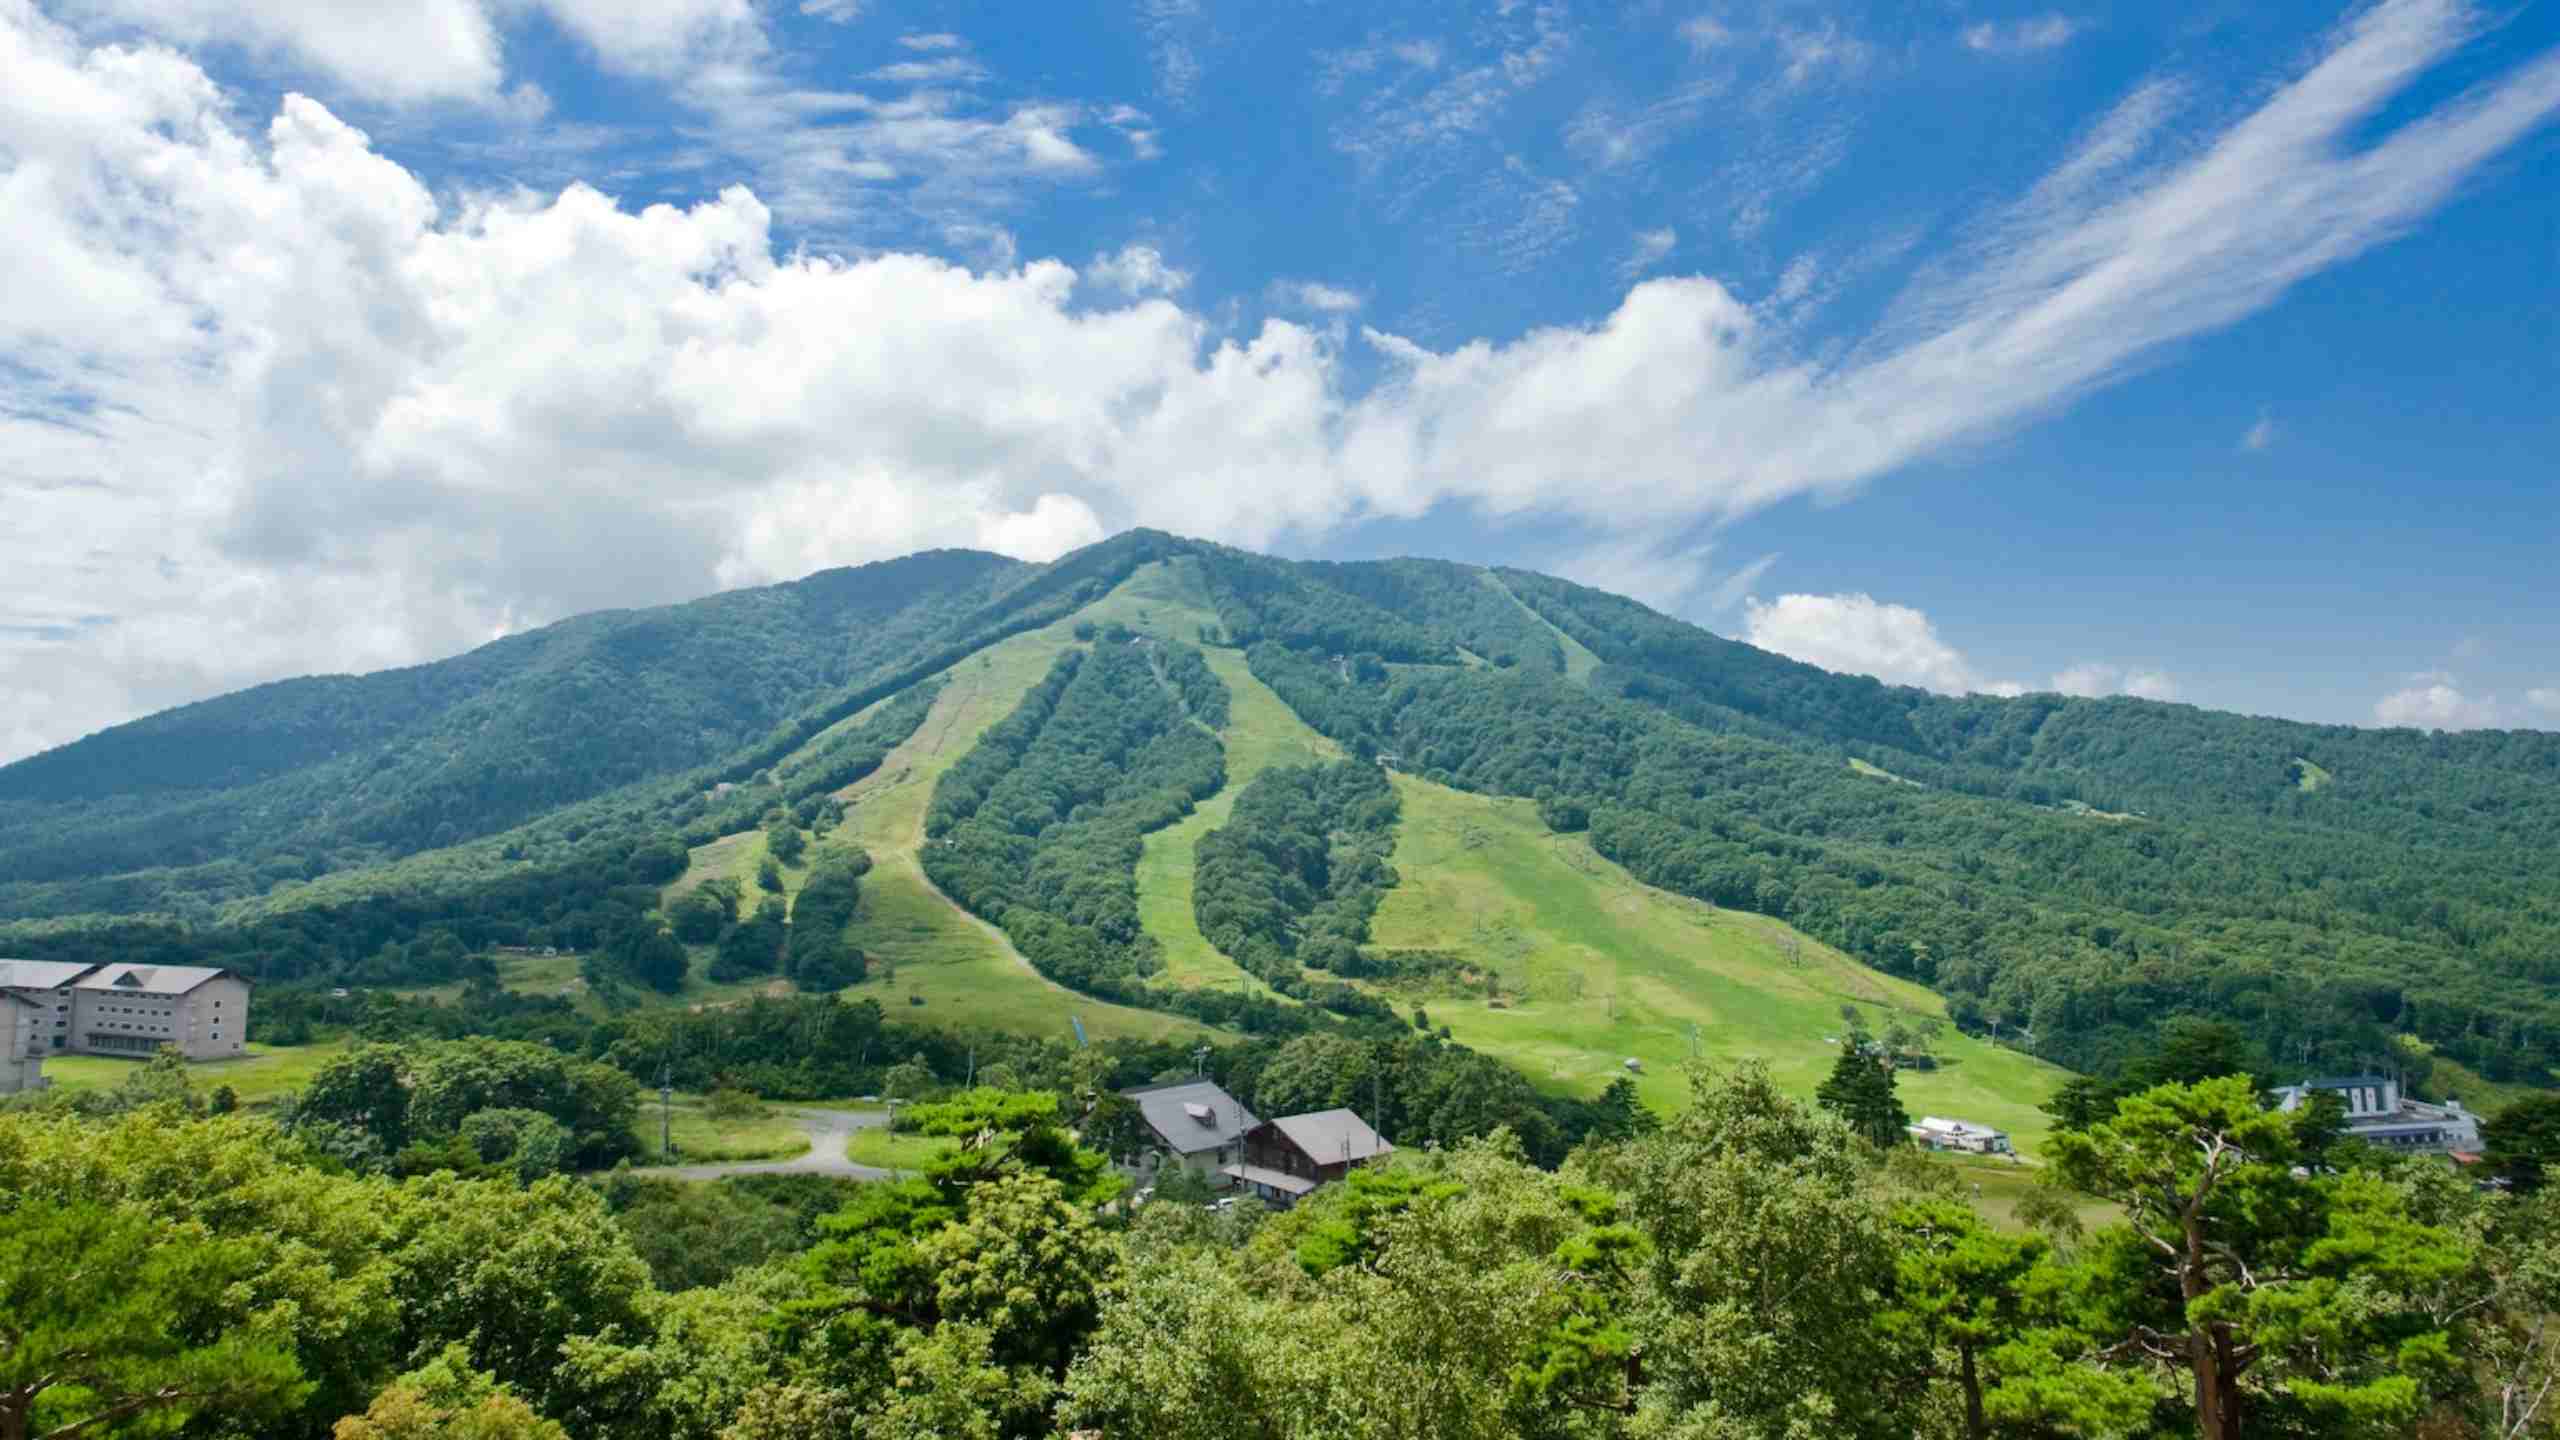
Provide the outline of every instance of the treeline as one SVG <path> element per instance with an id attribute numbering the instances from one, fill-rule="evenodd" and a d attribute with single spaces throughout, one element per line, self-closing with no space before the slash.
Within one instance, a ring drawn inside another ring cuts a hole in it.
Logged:
<path id="1" fill-rule="evenodd" d="M 1248 1435 L 1576 1440 L 2046 1440 L 2050 1437 L 2524 1437 L 2547 1428 L 2539 1399 L 2560 1390 L 2547 1319 L 2560 1305 L 2560 1190 L 2482 1188 L 2438 1161 L 2386 1156 L 2338 1138 L 2326 1112 L 2271 1113 L 2244 1077 L 2158 1084 L 2057 1135 L 2050 1177 L 1998 1228 L 1966 1205 L 1964 1172 L 1860 1135 L 1748 1067 L 1693 1070 L 1688 1104 L 1665 1118 L 1625 1105 L 1548 1170 L 1510 1133 L 1446 1140 L 1387 1124 L 1401 1152 L 1281 1214 L 1131 1198 L 1104 1156 L 1128 1111 L 1088 1074 L 1062 1090 L 963 1088 L 911 1108 L 911 1127 L 952 1144 L 914 1180 L 847 1186 L 796 1176 L 680 1188 L 645 1180 L 396 1175 L 341 1160 L 305 1128 L 158 1099 L 116 1117 L 0 1112 L 0 1286 L 17 1329 L 0 1433 L 210 1429 L 344 1440 L 468 1434 L 478 1440 L 1022 1440 L 1079 1433 L 1189 1440 Z M 1338 1068 L 1371 1059 L 1306 1038 L 1229 1087 L 1296 1104 L 1340 1097 Z M 67 1261 L 116 1284 L 63 1285 Z M 2120 1217 L 2087 1229 L 2080 1206 Z"/>
<path id="2" fill-rule="evenodd" d="M 940 778 L 927 817 L 923 864 L 928 877 L 962 905 L 1000 926 L 1042 974 L 1089 994 L 1144 1003 L 1144 978 L 1157 969 L 1156 944 L 1139 923 L 1134 874 L 1145 834 L 1178 820 L 1225 782 L 1223 749 L 1215 736 L 1189 722 L 1180 703 L 1158 679 L 1144 646 L 1103 636 L 1090 651 L 1069 651 L 1033 691 Z M 1199 674 L 1223 696 L 1224 687 L 1204 667 Z"/>
<path id="3" fill-rule="evenodd" d="M 2524 896 L 2494 924 L 2445 898 L 2502 884 L 2492 864 L 2477 881 L 2338 830 L 2300 833 L 2275 846 L 2260 826 L 2191 820 L 2172 826 L 2045 811 L 1855 774 L 1841 758 L 1692 727 L 1654 710 L 1529 675 L 1442 670 L 1348 682 L 1326 661 L 1267 642 L 1248 652 L 1250 667 L 1304 718 L 1358 755 L 1395 754 L 1398 766 L 1460 789 L 1534 798 L 1553 827 L 1589 831 L 1595 848 L 1650 884 L 1782 918 L 1884 970 L 1937 986 L 1961 1025 L 2030 1025 L 2046 1055 L 2087 1070 L 2146 1048 L 2161 1019 L 2188 1012 L 2234 1019 L 2272 1051 L 2341 1065 L 2390 1054 L 2396 1034 L 2412 1033 L 2492 1077 L 2543 1079 L 2560 1059 L 2560 1008 L 2537 995 L 2560 940 L 2539 948 L 2549 920 Z"/>
<path id="4" fill-rule="evenodd" d="M 1227 824 L 1202 836 L 1196 846 L 1194 913 L 1201 932 L 1213 945 L 1280 993 L 1350 1014 L 1379 1014 L 1378 1001 L 1353 988 L 1309 976 L 1309 969 L 1348 979 L 1387 973 L 1391 968 L 1365 951 L 1372 914 L 1397 877 L 1388 862 L 1400 806 L 1378 765 L 1345 760 L 1331 765 L 1276 767 L 1262 772 L 1239 793 Z"/>

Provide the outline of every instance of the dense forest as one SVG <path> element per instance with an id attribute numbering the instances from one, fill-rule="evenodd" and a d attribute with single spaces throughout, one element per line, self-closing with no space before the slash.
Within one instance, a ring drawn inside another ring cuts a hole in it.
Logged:
<path id="1" fill-rule="evenodd" d="M 1756 1067 L 1691 1069 L 1686 1104 L 1660 1116 L 1616 1086 L 1571 1135 L 1490 1120 L 1477 1075 L 1424 1036 L 1370 1045 L 1310 1035 L 1215 1055 L 1212 1074 L 1269 1110 L 1379 1095 L 1399 1152 L 1283 1213 L 1207 1206 L 1171 1177 L 1140 1196 L 1114 1159 L 1146 1148 L 1119 1087 L 1180 1056 L 1148 1045 L 1010 1051 L 986 1067 L 1006 1083 L 965 1088 L 906 1058 L 899 1129 L 942 1144 L 914 1177 L 864 1183 L 784 1174 L 684 1185 L 625 1168 L 578 1179 L 631 1114 L 630 1068 L 514 1041 L 378 1040 L 346 1051 L 273 1111 L 249 1114 L 166 1056 L 113 1090 L 0 1104 L 0 1435 L 163 1434 L 351 1440 L 1019 1440 L 1071 1435 L 1328 1440 L 2119 1440 L 2546 1436 L 2560 1379 L 2560 1188 L 2543 1184 L 2560 1125 L 2495 1126 L 2511 1188 L 2341 1139 L 2335 1106 L 2271 1112 L 2247 1076 L 2186 1074 L 2214 1045 L 2151 1057 L 2164 1079 L 2125 1085 L 2058 1132 L 2047 1177 L 2000 1226 L 1966 1203 L 1967 1176 L 1860 1122 L 1867 1104 L 1894 1105 L 1890 1066 L 1844 1050 L 1865 1081 L 1814 1107 L 1789 1099 Z M 869 1007 L 812 999 L 756 1008 L 755 1046 L 826 1014 L 892 1051 L 908 1041 Z M 640 1050 L 719 1017 L 658 1011 Z M 374 998 L 369 1023 L 436 1009 Z"/>
<path id="2" fill-rule="evenodd" d="M 1365 951 L 1371 916 L 1397 877 L 1389 864 L 1399 804 L 1382 771 L 1373 763 L 1345 761 L 1325 766 L 1279 767 L 1264 771 L 1239 793 L 1227 824 L 1203 836 L 1196 846 L 1194 910 L 1201 933 L 1242 968 L 1284 994 L 1361 1014 L 1357 991 L 1308 975 L 1311 970 L 1346 979 L 1387 974 L 1391 967 Z"/>

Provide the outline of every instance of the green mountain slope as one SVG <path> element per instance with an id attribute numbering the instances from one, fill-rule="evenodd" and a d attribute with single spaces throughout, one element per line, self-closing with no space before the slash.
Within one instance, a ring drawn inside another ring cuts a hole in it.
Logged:
<path id="1" fill-rule="evenodd" d="M 650 612 L 580 618 L 417 671 L 276 685 L 169 713 L 0 769 L 0 926 L 0 946 L 22 951 L 223 959 L 272 979 L 354 976 L 436 983 L 454 955 L 499 942 L 601 946 L 655 922 L 668 885 L 694 867 L 753 870 L 766 816 L 838 800 L 876 868 L 848 937 L 883 963 L 865 986 L 943 985 L 955 1005 L 1042 1013 L 1055 995 L 976 920 L 997 925 L 1065 982 L 1152 1016 L 1172 1008 L 1218 1023 L 1311 1024 L 1240 973 L 1188 916 L 1197 844 L 1232 821 L 1234 796 L 1268 768 L 1331 754 L 1388 758 L 1424 821 L 1463 801 L 1525 815 L 1658 899 L 1775 919 L 1877 972 L 1936 991 L 1963 1030 L 2031 1026 L 2042 1053 L 2069 1064 L 2103 1064 L 2179 1013 L 2232 1019 L 2272 1053 L 2340 1066 L 2384 1060 L 2406 1033 L 2495 1082 L 2548 1083 L 2560 1049 L 2560 736 L 2519 732 L 2451 736 L 2304 725 L 2131 700 L 1947 698 L 1803 666 L 1560 579 L 1432 561 L 1293 562 L 1137 531 L 1040 567 L 948 551 Z M 948 856 L 917 837 L 938 795 L 1069 652 L 1117 655 L 1056 739 L 984 764 L 994 818 Z M 1381 927 L 1436 877 L 1417 871 L 1389 896 Z M 923 877 L 938 866 L 970 894 L 939 897 Z M 1351 976 L 1390 997 L 1413 976 Z M 1470 964 L 1465 935 L 1429 943 Z M 1805 1014 L 1770 1009 L 1795 1038 Z"/>

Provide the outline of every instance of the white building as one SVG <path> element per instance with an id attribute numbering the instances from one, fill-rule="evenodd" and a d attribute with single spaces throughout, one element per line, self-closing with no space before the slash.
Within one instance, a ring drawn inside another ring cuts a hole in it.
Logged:
<path id="1" fill-rule="evenodd" d="M 0 960 L 0 991 L 37 1008 L 36 1049 L 47 1054 L 90 1054 L 147 1058 L 166 1044 L 193 1061 L 243 1056 L 251 995 L 248 982 L 226 969 L 126 964 L 94 966 L 75 963 Z"/>
<path id="2" fill-rule="evenodd" d="M 73 984 L 97 968 L 85 963 L 0 960 L 0 992 L 16 996 L 39 1010 L 37 1037 L 41 1050 L 68 1053 L 77 1048 L 72 1044 Z"/>
<path id="3" fill-rule="evenodd" d="M 2346 1136 L 2384 1148 L 2415 1153 L 2479 1152 L 2481 1145 L 2477 1116 L 2454 1100 L 2438 1106 L 2406 1097 L 2396 1079 L 2377 1075 L 2309 1079 L 2274 1091 L 2279 1111 L 2290 1113 L 2299 1109 L 2316 1092 L 2336 1093 L 2346 1106 Z"/>
<path id="4" fill-rule="evenodd" d="M 46 1049 L 42 1027 L 45 1014 L 43 1007 L 13 992 L 0 990 L 0 1095 L 39 1089 L 45 1084 L 41 1069 Z"/>
<path id="5" fill-rule="evenodd" d="M 2013 1154 L 2009 1136 L 2003 1131 L 1965 1121 L 1943 1117 L 1926 1116 L 1906 1129 L 1916 1142 L 1929 1149 L 1988 1154 Z"/>

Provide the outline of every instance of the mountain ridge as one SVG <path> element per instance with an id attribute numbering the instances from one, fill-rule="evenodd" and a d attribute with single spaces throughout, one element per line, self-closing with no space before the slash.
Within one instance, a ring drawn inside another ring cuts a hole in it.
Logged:
<path id="1" fill-rule="evenodd" d="M 289 923 L 297 973 L 328 973 L 430 928 L 438 905 L 467 918 L 553 896 L 508 926 L 611 928 L 573 915 L 622 914 L 612 888 L 686 863 L 683 851 L 841 793 L 895 738 L 863 741 L 851 719 L 1022 634 L 1076 649 L 1126 642 L 1082 632 L 1134 623 L 1163 658 L 1199 645 L 1226 653 L 1331 743 L 1457 790 L 1536 801 L 1545 820 L 1669 892 L 1784 918 L 1886 972 L 1936 986 L 1962 1026 L 2016 1025 L 2059 1036 L 2057 1055 L 2097 1064 L 2175 1012 L 2232 1018 L 2275 1045 L 2373 1056 L 2413 1032 L 2497 1077 L 2543 1081 L 2560 1054 L 2560 737 L 2528 732 L 2449 735 L 2304 724 L 2138 699 L 1950 697 L 1819 670 L 1552 576 L 1443 560 L 1293 561 L 1137 530 L 1037 566 L 976 552 L 936 551 L 649 611 L 603 612 L 404 671 L 287 681 L 146 718 L 0 770 L 0 920 L 94 929 L 151 917 L 189 946 Z M 1072 947 L 1101 994 L 1148 1002 L 1147 938 L 1123 920 Z M 116 767 L 144 744 L 160 747 L 149 777 L 203 782 L 153 792 Z M 1204 798 L 1188 793 L 1145 806 L 1127 846 Z M 999 911 L 1048 884 L 1045 860 L 1000 892 Z M 432 710 L 413 694 L 438 665 L 458 668 Z M 325 703 L 303 712 L 269 703 L 299 685 Z M 1034 849 L 1057 817 L 1021 820 Z M 372 708 L 349 691 L 370 682 L 390 697 Z M 577 875 L 575 903 L 542 886 Z"/>

